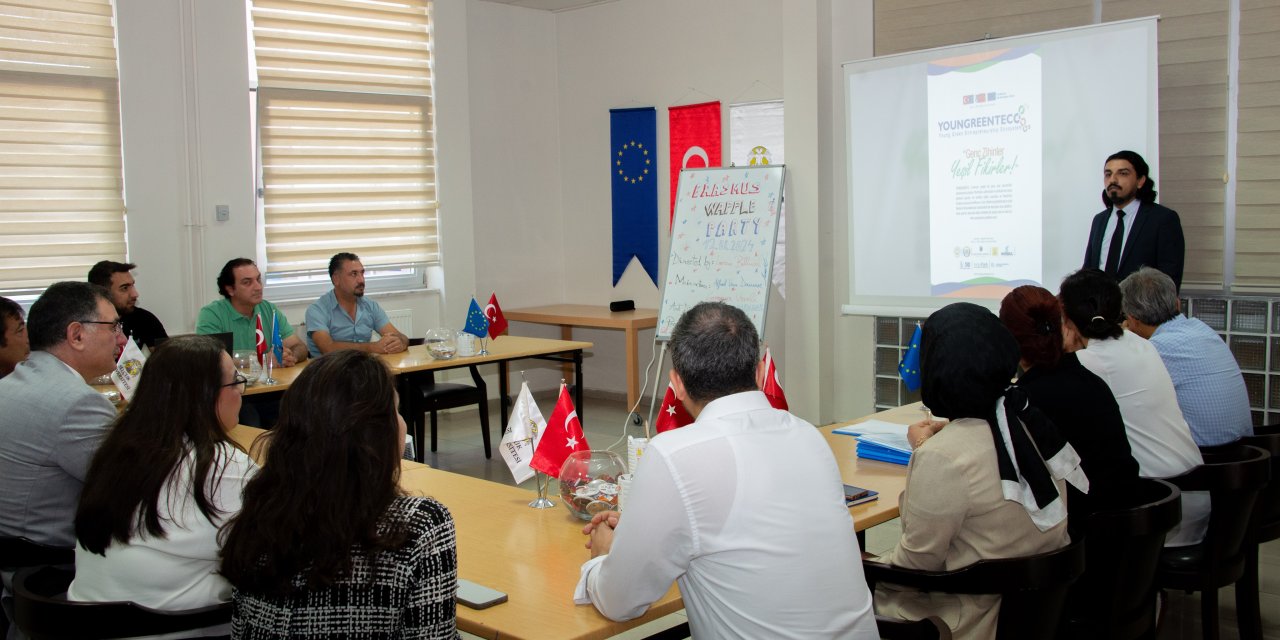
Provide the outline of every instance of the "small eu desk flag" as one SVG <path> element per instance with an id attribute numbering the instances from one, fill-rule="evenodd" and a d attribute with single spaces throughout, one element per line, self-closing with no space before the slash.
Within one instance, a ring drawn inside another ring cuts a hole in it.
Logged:
<path id="1" fill-rule="evenodd" d="M 898 369 L 901 378 L 909 390 L 913 392 L 919 389 L 921 385 L 921 371 L 920 364 L 921 356 L 920 351 L 922 335 L 921 325 L 917 324 L 907 350 L 900 363 Z"/>
<path id="2" fill-rule="evenodd" d="M 465 325 L 463 331 L 474 335 L 478 338 L 484 338 L 488 336 L 489 321 L 473 296 L 471 300 Z"/>

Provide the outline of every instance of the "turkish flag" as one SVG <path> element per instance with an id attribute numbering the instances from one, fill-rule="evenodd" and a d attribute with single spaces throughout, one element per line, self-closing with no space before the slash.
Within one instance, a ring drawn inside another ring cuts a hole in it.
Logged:
<path id="1" fill-rule="evenodd" d="M 547 423 L 529 466 L 552 477 L 559 477 L 562 466 L 570 453 L 590 450 L 576 411 L 566 386 L 562 384 L 558 401 Z"/>
<path id="2" fill-rule="evenodd" d="M 487 305 L 484 309 L 484 313 L 488 320 L 489 325 L 488 330 L 488 334 L 491 340 L 507 330 L 508 326 L 508 322 L 506 321 L 494 292 L 492 293 Z"/>
<path id="3" fill-rule="evenodd" d="M 256 346 L 257 360 L 261 366 L 263 363 L 263 358 L 264 354 L 267 350 L 267 345 L 260 315 L 256 315 Z"/>
<path id="4" fill-rule="evenodd" d="M 780 382 L 774 361 L 767 346 L 763 359 L 766 368 L 765 375 L 764 384 L 761 390 L 765 393 L 772 407 L 783 410 L 788 410 L 788 404 Z"/>
<path id="5" fill-rule="evenodd" d="M 685 426 L 694 422 L 694 418 L 690 415 L 683 405 L 675 396 L 673 387 L 669 384 L 655 422 L 656 433 L 660 433 Z"/>
<path id="6" fill-rule="evenodd" d="M 722 167 L 721 150 L 722 143 L 721 126 L 721 102 L 715 102 L 669 107 L 670 195 L 669 232 L 673 223 L 680 171 L 685 168 Z"/>

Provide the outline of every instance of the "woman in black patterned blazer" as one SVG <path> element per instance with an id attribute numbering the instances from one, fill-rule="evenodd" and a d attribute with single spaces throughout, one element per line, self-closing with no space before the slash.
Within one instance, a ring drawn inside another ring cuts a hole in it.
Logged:
<path id="1" fill-rule="evenodd" d="M 254 446 L 267 446 L 263 468 L 245 489 L 243 509 L 224 532 L 222 572 L 234 587 L 233 638 L 455 638 L 456 553 L 454 525 L 448 510 L 433 499 L 403 496 L 398 486 L 401 453 L 404 447 L 405 424 L 397 412 L 393 377 L 378 357 L 346 349 L 324 356 L 304 369 L 282 399 L 279 424 Z"/>

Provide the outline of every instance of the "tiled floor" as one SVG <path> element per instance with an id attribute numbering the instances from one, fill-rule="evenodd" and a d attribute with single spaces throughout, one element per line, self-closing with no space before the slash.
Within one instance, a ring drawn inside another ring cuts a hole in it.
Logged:
<path id="1" fill-rule="evenodd" d="M 480 439 L 478 419 L 474 411 L 458 411 L 441 415 L 438 430 L 438 450 L 427 455 L 426 462 L 434 467 L 507 484 L 515 484 L 508 469 L 496 450 L 503 428 L 496 400 L 490 405 L 491 427 L 494 450 L 492 459 L 485 460 Z M 622 401 L 588 397 L 585 402 L 583 426 L 588 441 L 595 448 L 609 448 L 625 457 L 625 443 L 614 446 L 624 435 L 643 436 L 643 428 L 626 422 L 626 410 Z M 1260 596 L 1264 639 L 1280 640 L 1280 540 L 1263 545 L 1260 556 Z M 1201 637 L 1199 593 L 1169 592 L 1168 611 L 1164 618 L 1158 640 L 1190 640 Z M 901 532 L 899 522 L 895 520 L 867 529 L 866 550 L 875 554 L 887 552 L 896 542 Z M 1238 638 L 1233 587 L 1227 587 L 1219 592 L 1220 627 L 1223 638 Z M 633 640 L 685 621 L 682 611 L 620 635 L 614 640 Z M 537 401 L 548 417 L 555 399 L 538 397 Z M 534 491 L 534 482 L 530 480 L 522 486 Z M 463 638 L 476 638 L 464 633 Z"/>

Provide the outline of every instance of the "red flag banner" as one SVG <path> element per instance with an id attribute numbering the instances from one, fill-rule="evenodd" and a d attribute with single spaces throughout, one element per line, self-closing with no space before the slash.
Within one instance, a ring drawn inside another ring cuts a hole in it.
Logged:
<path id="1" fill-rule="evenodd" d="M 261 366 L 263 363 L 263 358 L 264 354 L 267 350 L 267 344 L 260 315 L 256 315 L 256 346 L 257 360 Z"/>
<path id="2" fill-rule="evenodd" d="M 508 326 L 497 299 L 495 291 L 491 296 L 487 304 L 484 309 L 484 313 L 488 320 L 489 325 L 487 333 L 492 340 L 507 330 Z"/>
<path id="3" fill-rule="evenodd" d="M 562 384 L 559 399 L 542 435 L 529 466 L 558 479 L 562 467 L 569 454 L 576 451 L 587 451 L 589 447 L 572 401 L 566 386 Z"/>
<path id="4" fill-rule="evenodd" d="M 769 401 L 772 407 L 776 409 L 788 410 L 788 404 L 784 394 L 776 368 L 775 363 L 767 346 L 764 356 L 765 370 L 764 383 L 762 389 Z"/>
<path id="5" fill-rule="evenodd" d="M 669 107 L 670 195 L 669 233 L 673 222 L 680 171 L 685 168 L 722 167 L 721 150 L 722 143 L 721 126 L 721 103 L 716 101 L 699 104 Z"/>
<path id="6" fill-rule="evenodd" d="M 660 433 L 685 426 L 694 422 L 693 418 L 688 412 L 680 401 L 675 397 L 674 390 L 669 383 L 661 407 L 655 420 L 656 433 Z"/>

